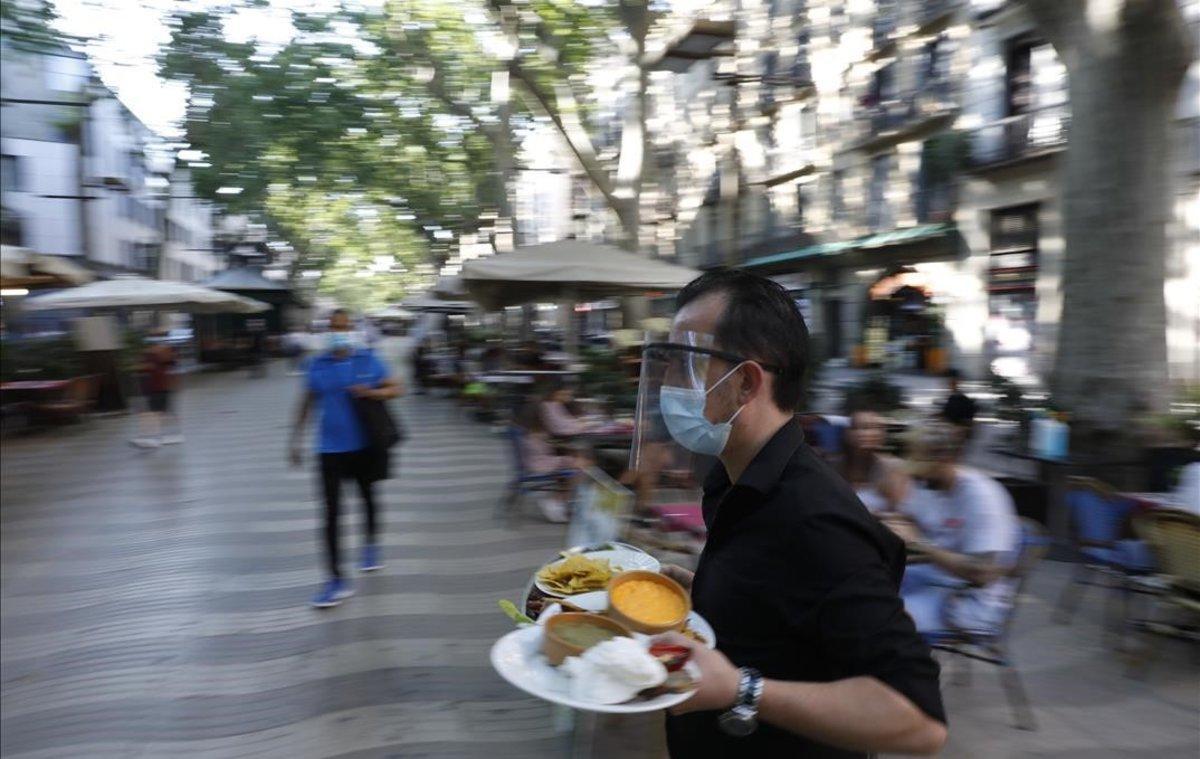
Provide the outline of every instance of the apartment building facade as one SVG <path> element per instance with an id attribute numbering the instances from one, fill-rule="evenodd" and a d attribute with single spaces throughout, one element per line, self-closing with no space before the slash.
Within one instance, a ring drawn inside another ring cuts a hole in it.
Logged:
<path id="1" fill-rule="evenodd" d="M 675 247 L 679 262 L 701 267 L 735 263 L 774 276 L 795 292 L 827 357 L 929 372 L 955 365 L 974 375 L 1042 376 L 1048 370 L 1061 303 L 1058 287 L 1063 250 L 1059 216 L 1058 165 L 1071 115 L 1064 68 L 1018 5 L 995 0 L 742 0 L 712 4 L 681 26 L 658 54 L 670 105 L 689 114 L 688 137 L 676 140 L 681 162 L 710 163 L 714 170 L 692 212 L 681 216 Z M 1167 287 L 1172 376 L 1200 379 L 1200 306 L 1194 293 L 1200 290 L 1200 210 L 1197 205 L 1196 67 L 1180 99 L 1176 176 L 1178 198 Z M 1184 4 L 1190 23 L 1197 24 L 1196 2 Z M 715 136 L 707 143 L 698 124 L 707 124 Z"/>
<path id="2" fill-rule="evenodd" d="M 185 170 L 176 170 L 154 134 L 100 81 L 84 55 L 65 47 L 22 48 L 5 37 L 0 43 L 0 89 L 3 111 L 0 121 L 0 146 L 4 244 L 28 248 L 39 253 L 73 257 L 102 275 L 129 273 L 197 280 L 209 277 L 219 266 L 212 252 L 212 207 L 196 199 Z"/>

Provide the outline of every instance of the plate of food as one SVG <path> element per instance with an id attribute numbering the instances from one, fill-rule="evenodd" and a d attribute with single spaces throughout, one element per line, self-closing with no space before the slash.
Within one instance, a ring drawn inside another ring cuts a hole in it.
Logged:
<path id="1" fill-rule="evenodd" d="M 702 643 L 709 648 L 715 648 L 716 636 L 711 624 L 696 611 L 690 610 L 687 615 L 685 625 L 680 632 L 686 636 Z M 594 591 L 575 595 L 570 597 L 569 605 L 574 608 L 561 607 L 561 611 L 571 611 L 576 609 L 597 614 L 605 614 L 609 607 L 608 591 Z M 547 613 L 558 613 L 552 611 L 548 608 Z"/>
<path id="2" fill-rule="evenodd" d="M 619 547 L 612 549 L 575 553 L 547 564 L 537 571 L 534 585 L 544 594 L 556 597 L 567 597 L 589 592 L 604 590 L 614 576 L 628 570 L 647 570 L 655 573 L 661 568 L 658 560 L 646 553 L 637 550 Z"/>
<path id="3" fill-rule="evenodd" d="M 652 643 L 648 638 L 636 637 L 610 618 L 585 613 L 563 613 L 555 615 L 544 624 L 523 626 L 501 637 L 492 648 L 490 658 L 494 668 L 510 684 L 538 698 L 577 709 L 607 713 L 641 713 L 667 709 L 684 701 L 695 692 L 699 671 L 689 660 L 687 648 Z"/>

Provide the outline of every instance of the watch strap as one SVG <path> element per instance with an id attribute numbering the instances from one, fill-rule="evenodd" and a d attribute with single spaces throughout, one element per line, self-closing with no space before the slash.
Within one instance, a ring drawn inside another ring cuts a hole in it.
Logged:
<path id="1" fill-rule="evenodd" d="M 756 711 L 762 695 L 763 685 L 763 676 L 757 669 L 750 667 L 742 667 L 739 671 L 741 676 L 735 705 L 749 708 Z"/>

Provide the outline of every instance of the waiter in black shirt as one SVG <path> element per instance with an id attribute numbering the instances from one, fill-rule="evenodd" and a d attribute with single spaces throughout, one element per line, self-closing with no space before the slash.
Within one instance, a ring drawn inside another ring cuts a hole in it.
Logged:
<path id="1" fill-rule="evenodd" d="M 638 432 L 631 465 L 669 437 L 692 453 L 717 458 L 704 484 L 703 512 L 709 535 L 694 576 L 678 566 L 663 570 L 690 589 L 695 609 L 711 622 L 717 636 L 715 651 L 672 633 L 667 639 L 691 647 L 702 674 L 698 692 L 667 719 L 668 743 L 672 757 L 860 757 L 872 752 L 927 754 L 938 752 L 947 738 L 937 668 L 896 593 L 904 570 L 904 545 L 865 510 L 848 485 L 807 446 L 793 415 L 800 403 L 807 358 L 807 331 L 799 311 L 782 286 L 738 269 L 706 272 L 680 292 L 670 341 L 645 346 L 638 404 Z"/>

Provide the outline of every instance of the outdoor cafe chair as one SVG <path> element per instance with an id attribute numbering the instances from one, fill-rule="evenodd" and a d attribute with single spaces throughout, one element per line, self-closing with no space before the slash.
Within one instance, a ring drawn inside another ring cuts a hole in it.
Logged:
<path id="1" fill-rule="evenodd" d="M 1139 515 L 1134 522 L 1135 530 L 1146 540 L 1158 561 L 1163 581 L 1163 588 L 1156 596 L 1157 603 L 1167 603 L 1192 619 L 1192 625 L 1169 624 L 1149 619 L 1131 621 L 1131 626 L 1145 632 L 1159 633 L 1200 643 L 1200 591 L 1200 515 L 1175 509 L 1157 508 Z M 1142 651 L 1147 653 L 1155 648 L 1147 644 Z"/>
<path id="2" fill-rule="evenodd" d="M 1134 503 L 1098 480 L 1082 477 L 1070 477 L 1067 482 L 1066 504 L 1070 523 L 1070 535 L 1077 557 L 1075 570 L 1064 588 L 1057 605 L 1056 621 L 1069 624 L 1087 585 L 1099 585 L 1109 588 L 1105 609 L 1109 632 L 1118 632 L 1120 627 L 1110 609 L 1111 600 L 1116 597 L 1122 604 L 1121 619 L 1127 620 L 1130 594 L 1152 592 L 1146 585 L 1132 582 L 1133 578 L 1153 573 L 1155 567 L 1153 557 L 1143 541 L 1126 537 Z"/>
<path id="3" fill-rule="evenodd" d="M 565 469 L 547 473 L 534 473 L 530 471 L 524 457 L 521 442 L 525 432 L 518 426 L 514 424 L 507 427 L 504 434 L 509 444 L 514 471 L 514 475 L 507 486 L 499 506 L 499 512 L 504 513 L 510 512 L 513 506 L 532 493 L 546 493 L 556 491 L 576 473 L 574 469 Z"/>
<path id="4" fill-rule="evenodd" d="M 1045 528 L 1034 520 L 1022 518 L 1020 552 L 1017 560 L 1006 576 L 1015 581 L 1012 600 L 1001 622 L 995 629 L 973 630 L 950 628 L 925 633 L 924 637 L 933 649 L 964 658 L 964 666 L 968 665 L 970 660 L 982 661 L 999 667 L 1001 680 L 1018 728 L 1026 730 L 1036 730 L 1036 721 L 1025 689 L 1010 649 L 1011 628 L 1020 604 L 1027 578 L 1049 550 L 1050 542 Z M 955 593 L 967 593 L 970 589 L 964 587 Z"/>
<path id="5" fill-rule="evenodd" d="M 78 421 L 95 406 L 99 389 L 99 375 L 85 375 L 72 378 L 61 398 L 33 402 L 28 406 L 31 417 L 48 422 L 69 422 Z"/>

